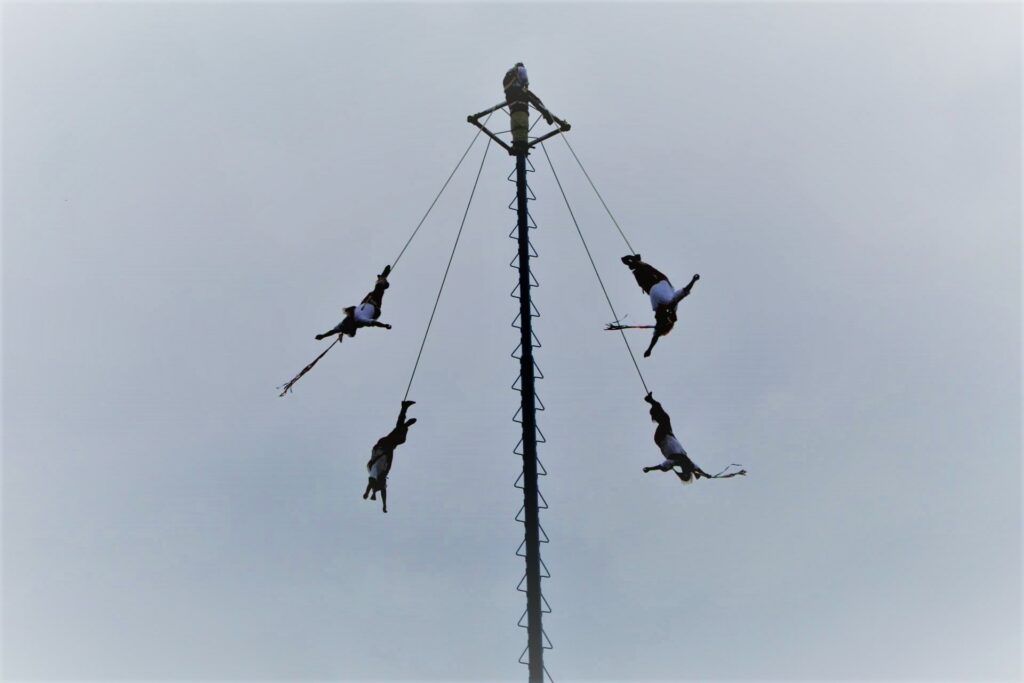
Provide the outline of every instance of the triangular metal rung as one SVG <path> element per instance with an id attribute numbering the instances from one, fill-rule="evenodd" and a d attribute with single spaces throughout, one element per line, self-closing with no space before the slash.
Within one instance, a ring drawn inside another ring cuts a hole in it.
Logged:
<path id="1" fill-rule="evenodd" d="M 526 542 L 525 538 L 521 543 L 516 552 L 516 555 L 520 557 L 524 557 L 525 559 L 526 555 L 522 552 L 524 546 Z"/>
<path id="2" fill-rule="evenodd" d="M 529 645 L 526 646 L 520 656 L 519 660 L 518 660 L 520 664 L 527 665 L 528 665 L 528 661 L 524 661 L 523 657 L 525 656 L 529 649 Z"/>
<path id="3" fill-rule="evenodd" d="M 525 523 L 525 519 L 520 519 L 520 517 L 523 513 L 525 509 L 525 503 L 519 510 L 514 520 L 521 523 Z"/>
<path id="4" fill-rule="evenodd" d="M 546 501 L 538 487 L 537 493 L 540 500 L 538 507 L 540 510 L 549 509 L 549 506 Z"/>
<path id="5" fill-rule="evenodd" d="M 550 650 L 554 648 L 550 640 L 542 628 L 542 634 L 543 640 L 546 644 L 541 647 L 546 650 Z"/>
<path id="6" fill-rule="evenodd" d="M 521 388 L 521 375 L 516 377 L 516 379 L 511 387 L 513 390 L 521 393 L 522 389 Z"/>
<path id="7" fill-rule="evenodd" d="M 524 488 L 521 484 L 521 482 L 524 476 L 524 472 L 521 472 L 517 478 L 514 484 L 514 487 L 521 490 Z"/>
<path id="8" fill-rule="evenodd" d="M 510 297 L 520 301 L 520 283 L 517 282 L 513 289 L 510 293 Z M 531 289 L 539 287 L 539 285 L 536 280 L 530 272 L 530 287 Z"/>
<path id="9" fill-rule="evenodd" d="M 527 223 L 528 229 L 537 229 L 538 227 L 533 219 L 531 214 L 527 211 Z"/>
<path id="10" fill-rule="evenodd" d="M 552 613 L 552 610 L 542 593 L 541 597 L 542 603 L 542 613 L 548 614 Z"/>
<path id="11" fill-rule="evenodd" d="M 527 165 L 526 172 L 529 173 L 535 172 L 535 168 L 529 158 L 527 156 L 526 161 Z M 516 169 L 514 168 L 506 178 L 511 182 L 516 182 L 513 177 L 516 173 Z"/>
<path id="12" fill-rule="evenodd" d="M 546 668 L 547 667 L 542 665 L 543 672 L 546 677 L 548 682 L 550 683 L 554 683 L 553 677 L 550 674 Z"/>
<path id="13" fill-rule="evenodd" d="M 534 348 L 542 348 L 542 345 L 540 341 L 535 332 L 531 328 L 532 346 Z"/>
<path id="14" fill-rule="evenodd" d="M 535 379 L 544 379 L 545 377 L 534 358 L 534 369 L 536 374 L 534 375 Z"/>
<path id="15" fill-rule="evenodd" d="M 517 586 L 516 590 L 520 592 L 527 592 L 526 589 L 522 588 L 523 583 L 526 582 L 527 578 L 525 572 L 519 583 Z"/>
<path id="16" fill-rule="evenodd" d="M 550 578 L 551 576 L 550 572 L 541 558 L 537 557 L 544 572 L 541 576 L 541 578 Z"/>
<path id="17" fill-rule="evenodd" d="M 521 628 L 527 629 L 528 625 L 523 623 L 527 617 L 528 613 L 528 608 L 524 610 L 524 611 L 520 619 L 517 624 Z"/>
<path id="18" fill-rule="evenodd" d="M 538 473 L 539 476 L 547 476 L 548 473 L 542 462 L 539 457 L 537 457 Z M 520 438 L 520 444 L 523 442 Z"/>
<path id="19" fill-rule="evenodd" d="M 538 405 L 536 409 L 538 411 L 545 411 L 546 409 L 538 394 L 537 395 L 536 391 L 534 396 L 536 401 Z"/>
<path id="20" fill-rule="evenodd" d="M 528 250 L 530 258 L 539 258 L 539 255 L 533 246 L 532 242 L 528 241 Z M 518 253 L 509 264 L 510 267 L 518 270 Z M 510 239 L 518 239 L 518 237 L 510 234 Z"/>
<path id="21" fill-rule="evenodd" d="M 518 211 L 518 196 L 513 198 L 507 206 L 509 210 Z M 527 188 L 527 201 L 535 201 L 537 198 L 527 182 L 526 190 Z"/>
<path id="22" fill-rule="evenodd" d="M 512 421 L 518 424 L 522 424 L 521 416 L 522 412 L 522 405 L 517 410 L 512 419 Z M 546 410 L 542 403 L 539 407 L 535 407 L 535 411 L 540 412 Z M 535 398 L 539 403 L 539 398 L 535 394 Z M 543 443 L 542 441 L 538 441 L 538 443 Z"/>
<path id="23" fill-rule="evenodd" d="M 540 426 L 535 426 L 537 434 L 537 443 L 540 444 L 546 443 L 546 439 L 539 427 Z"/>
<path id="24" fill-rule="evenodd" d="M 515 329 L 521 329 L 521 313 L 517 313 L 516 317 L 514 319 L 511 324 L 511 327 Z M 531 311 L 530 318 L 537 318 L 541 317 L 539 312 L 536 307 L 531 303 Z"/>

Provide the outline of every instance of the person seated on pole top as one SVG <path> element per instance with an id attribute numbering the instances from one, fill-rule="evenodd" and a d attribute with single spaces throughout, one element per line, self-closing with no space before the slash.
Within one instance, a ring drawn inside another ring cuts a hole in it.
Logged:
<path id="1" fill-rule="evenodd" d="M 649 295 L 652 308 L 655 313 L 655 329 L 649 346 L 644 353 L 644 357 L 649 357 L 659 337 L 669 334 L 677 320 L 677 307 L 680 301 L 690 294 L 691 289 L 700 278 L 699 274 L 694 274 L 690 282 L 683 289 L 675 290 L 666 276 L 656 269 L 642 260 L 640 253 L 622 257 L 622 261 L 633 273 L 637 282 L 644 292 Z"/>
<path id="2" fill-rule="evenodd" d="M 324 333 L 315 335 L 317 340 L 321 340 L 334 334 L 339 334 L 339 341 L 343 341 L 345 335 L 354 337 L 358 329 L 364 327 L 379 327 L 391 330 L 391 325 L 377 322 L 381 312 L 381 308 L 384 291 L 390 286 L 387 278 L 392 267 L 388 264 L 377 277 L 374 289 L 366 295 L 359 306 L 352 306 L 344 308 L 345 318 L 332 329 Z"/>
<path id="3" fill-rule="evenodd" d="M 664 472 L 673 471 L 684 484 L 690 484 L 700 477 L 711 478 L 708 474 L 695 465 L 689 458 L 685 450 L 673 434 L 670 417 L 659 402 L 654 399 L 651 391 L 643 399 L 651 405 L 650 414 L 652 420 L 658 424 L 653 438 L 665 458 L 661 464 L 642 468 L 644 473 L 656 470 Z"/>
<path id="4" fill-rule="evenodd" d="M 563 130 L 569 130 L 569 124 L 550 113 L 537 95 L 529 89 L 529 81 L 526 68 L 522 62 L 518 62 L 506 72 L 503 81 L 503 86 L 511 117 L 513 142 L 528 142 L 529 124 L 528 104 L 531 104 L 538 110 L 549 125 L 557 122 Z"/>
<path id="5" fill-rule="evenodd" d="M 383 512 L 387 513 L 386 497 L 387 477 L 391 469 L 395 450 L 397 446 L 405 443 L 409 427 L 416 423 L 416 418 L 406 420 L 407 409 L 416 403 L 406 399 L 401 405 L 401 409 L 394 428 L 390 433 L 378 440 L 372 449 L 371 456 L 367 464 L 368 478 L 368 483 L 362 497 L 365 501 L 369 495 L 371 500 L 376 500 L 377 492 L 381 494 Z"/>

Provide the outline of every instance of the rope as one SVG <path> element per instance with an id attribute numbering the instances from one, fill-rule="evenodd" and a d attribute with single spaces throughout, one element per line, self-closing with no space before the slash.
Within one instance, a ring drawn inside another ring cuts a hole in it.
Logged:
<path id="1" fill-rule="evenodd" d="M 457 164 L 448 177 L 412 233 L 391 265 L 392 272 L 393 271 L 432 210 L 443 193 L 482 132 L 482 130 L 478 129 L 470 144 L 460 158 Z M 484 119 L 485 126 L 493 112 Z"/>
<path id="2" fill-rule="evenodd" d="M 738 464 L 732 463 L 715 475 L 709 475 L 701 470 L 701 475 L 710 479 L 729 478 L 737 476 L 745 476 L 747 473 L 744 468 L 726 475 L 724 473 L 732 467 L 742 467 Z"/>
<path id="3" fill-rule="evenodd" d="M 398 255 L 391 264 L 392 272 L 411 243 L 454 176 L 471 150 L 482 131 L 478 130 L 437 194 L 415 228 L 410 236 L 406 241 Z M 277 387 L 282 390 L 278 397 L 284 397 L 287 393 L 291 392 L 294 385 L 298 380 L 312 369 L 340 339 L 340 336 L 311 362 L 306 366 L 294 377 L 284 384 Z M 488 114 L 484 121 L 485 125 L 492 114 Z M 408 393 L 407 389 L 406 398 Z"/>
<path id="4" fill-rule="evenodd" d="M 595 192 L 605 210 L 613 222 L 619 233 L 622 237 L 631 254 L 637 253 L 630 243 L 624 232 L 612 213 L 589 175 L 566 137 L 563 134 L 562 138 L 565 142 L 584 175 Z"/>
<path id="5" fill-rule="evenodd" d="M 403 401 L 408 399 L 411 388 L 434 317 L 459 243 L 472 201 L 474 197 L 491 142 L 488 140 L 463 216 L 452 249 L 433 307 L 406 389 Z"/>
<path id="6" fill-rule="evenodd" d="M 545 145 L 540 143 L 543 150 L 576 229 L 601 288 L 615 321 L 620 319 L 615 310 L 588 246 L 556 172 Z M 646 393 L 650 392 L 624 332 L 620 329 L 620 334 Z"/>
<path id="7" fill-rule="evenodd" d="M 278 397 L 283 397 L 292 390 L 293 385 L 303 376 L 307 373 L 318 363 L 321 358 L 325 356 L 330 349 L 341 340 L 340 334 L 339 337 L 311 362 L 306 366 L 294 377 L 286 383 L 277 387 L 282 390 Z"/>

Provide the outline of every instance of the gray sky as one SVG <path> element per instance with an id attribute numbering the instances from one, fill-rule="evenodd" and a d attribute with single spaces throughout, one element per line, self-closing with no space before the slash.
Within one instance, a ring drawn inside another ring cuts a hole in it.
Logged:
<path id="1" fill-rule="evenodd" d="M 370 445 L 392 425 L 482 148 L 477 147 L 394 274 L 383 312 L 393 331 L 367 330 L 334 351 L 283 400 L 273 390 L 322 348 L 311 336 L 333 325 L 395 255 L 473 133 L 464 116 L 499 101 L 503 70 L 523 59 L 544 102 L 573 123 L 572 141 L 638 250 L 681 285 L 695 271 L 702 275 L 673 332 L 641 366 L 693 459 L 708 471 L 743 462 L 751 476 L 689 487 L 639 468 L 659 461 L 639 382 L 617 336 L 600 331 L 610 317 L 542 155 L 534 155 L 536 203 L 543 413 L 546 512 L 549 669 L 557 680 L 1015 678 L 1021 674 L 1020 191 L 1021 10 L 1016 4 L 791 4 L 740 5 L 5 4 L 3 15 L 3 665 L 8 678 L 520 680 L 522 647 L 517 472 L 512 329 L 509 158 L 492 149 L 412 393 L 419 422 L 395 458 L 389 515 L 360 499 Z M 648 304 L 619 259 L 625 248 L 559 140 L 549 147 L 618 309 L 642 322 Z"/>

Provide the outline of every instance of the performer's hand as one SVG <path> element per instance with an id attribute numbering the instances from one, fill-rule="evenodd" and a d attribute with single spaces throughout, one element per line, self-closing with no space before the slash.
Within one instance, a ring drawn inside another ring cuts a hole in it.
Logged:
<path id="1" fill-rule="evenodd" d="M 651 350 L 649 349 L 645 351 L 643 355 L 644 358 L 650 357 L 651 353 Z"/>
<path id="2" fill-rule="evenodd" d="M 700 279 L 700 275 L 698 274 L 694 274 L 693 279 L 696 281 Z"/>
<path id="3" fill-rule="evenodd" d="M 390 324 L 384 324 L 384 328 L 389 330 L 392 329 L 392 325 Z"/>

